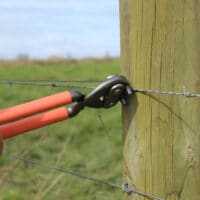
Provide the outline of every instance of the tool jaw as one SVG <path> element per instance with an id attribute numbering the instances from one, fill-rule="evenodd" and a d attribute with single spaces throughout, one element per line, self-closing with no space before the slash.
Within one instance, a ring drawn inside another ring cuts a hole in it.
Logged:
<path id="1" fill-rule="evenodd" d="M 84 97 L 85 106 L 95 108 L 108 108 L 112 107 L 118 103 L 120 100 L 124 105 L 125 103 L 126 105 L 128 96 L 132 94 L 132 90 L 129 83 L 125 77 L 117 75 L 114 75 L 110 76 L 104 81 L 99 85 L 91 92 L 87 95 Z"/>
<path id="2" fill-rule="evenodd" d="M 78 92 L 71 92 L 73 100 L 74 101 L 78 102 L 67 108 L 67 109 L 69 116 L 69 117 L 73 117 L 77 115 L 84 107 L 97 108 L 106 108 L 104 109 L 110 108 L 117 104 L 120 100 L 123 104 L 127 104 L 128 99 L 132 92 L 133 91 L 129 83 L 125 77 L 117 75 L 114 75 L 110 76 L 87 95 L 83 95 L 82 93 Z"/>

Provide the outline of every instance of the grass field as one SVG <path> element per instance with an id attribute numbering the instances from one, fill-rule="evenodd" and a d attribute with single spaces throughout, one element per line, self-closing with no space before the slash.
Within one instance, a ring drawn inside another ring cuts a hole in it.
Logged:
<path id="1" fill-rule="evenodd" d="M 99 110 L 85 109 L 75 118 L 31 132 L 27 134 L 4 141 L 4 154 L 19 155 L 28 158 L 34 159 L 52 165 L 72 170 L 90 176 L 118 183 L 122 183 L 122 152 L 121 117 L 120 104 L 110 110 Z M 0 158 L 0 200 L 21 200 L 25 199 L 38 200 L 53 200 L 57 199 L 84 200 L 115 200 L 122 199 L 123 193 L 120 191 L 106 186 L 95 184 L 89 181 L 70 176 L 46 169 L 40 167 L 28 165 L 19 161 L 9 160 L 6 158 Z M 39 61 L 29 62 L 0 62 L 0 80 L 14 80 L 98 80 L 104 80 L 108 75 L 120 73 L 119 66 L 119 62 L 117 59 L 105 60 L 94 60 L 70 62 L 63 61 L 59 62 L 43 62 Z M 47 95 L 66 90 L 71 88 L 60 88 L 7 85 L 0 85 L 1 94 L 0 99 L 1 108 L 17 104 Z M 96 83 L 85 83 L 85 85 L 94 86 Z M 72 83 L 77 86 L 83 85 L 83 83 Z M 80 90 L 84 92 L 88 92 L 91 90 L 85 89 Z"/>

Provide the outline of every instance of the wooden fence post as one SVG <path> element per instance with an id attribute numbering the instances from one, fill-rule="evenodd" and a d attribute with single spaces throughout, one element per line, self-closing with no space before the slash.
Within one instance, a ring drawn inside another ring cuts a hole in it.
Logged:
<path id="1" fill-rule="evenodd" d="M 148 95 L 137 93 L 130 101 L 129 106 L 123 109 L 124 151 L 124 179 L 129 183 L 129 187 L 135 187 L 140 190 L 163 198 L 166 200 L 200 200 L 200 98 L 188 98 L 181 96 L 156 94 Z M 120 0 L 121 48 L 121 60 L 122 72 L 130 81 L 133 87 L 153 89 L 169 91 L 191 91 L 196 93 L 200 93 L 200 0 Z M 147 198 L 132 194 L 127 199 L 142 200 Z"/>

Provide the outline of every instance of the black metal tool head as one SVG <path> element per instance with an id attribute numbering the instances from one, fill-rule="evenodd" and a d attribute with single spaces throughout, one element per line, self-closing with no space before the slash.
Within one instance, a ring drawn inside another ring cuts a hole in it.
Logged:
<path id="1" fill-rule="evenodd" d="M 125 103 L 126 105 L 128 96 L 132 94 L 132 89 L 128 81 L 125 77 L 117 75 L 114 75 L 110 76 L 104 81 L 99 85 L 91 92 L 87 95 L 85 96 L 84 101 L 84 105 L 88 107 L 97 108 L 109 108 L 113 106 L 119 102 L 120 100 L 124 105 Z"/>

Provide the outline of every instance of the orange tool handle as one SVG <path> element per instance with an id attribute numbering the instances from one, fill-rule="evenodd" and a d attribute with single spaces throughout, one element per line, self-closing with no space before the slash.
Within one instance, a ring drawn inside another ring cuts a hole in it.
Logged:
<path id="1" fill-rule="evenodd" d="M 36 115 L 32 117 L 27 118 L 14 122 L 12 122 L 8 124 L 0 126 L 0 132 L 3 139 L 5 139 L 16 136 L 29 131 L 42 127 L 49 125 L 56 122 L 64 120 L 69 118 L 69 114 L 67 108 L 65 107 L 61 107 L 47 112 Z"/>
<path id="2" fill-rule="evenodd" d="M 53 95 L 36 100 L 26 103 L 18 105 L 8 108 L 1 110 L 0 111 L 0 124 L 7 123 L 13 121 L 18 120 L 22 118 L 36 114 L 42 112 L 58 107 L 72 103 L 73 99 L 72 98 L 72 94 L 68 91 L 66 92 L 64 92 Z"/>

